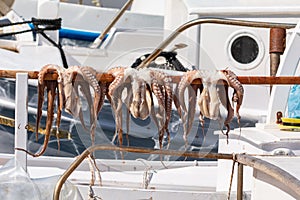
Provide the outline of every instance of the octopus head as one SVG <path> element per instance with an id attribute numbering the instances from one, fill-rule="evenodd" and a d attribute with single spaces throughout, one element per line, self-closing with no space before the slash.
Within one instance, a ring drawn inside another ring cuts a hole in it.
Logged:
<path id="1" fill-rule="evenodd" d="M 65 103 L 64 101 L 65 107 L 65 111 L 75 117 L 78 117 L 80 110 L 81 105 L 80 104 L 80 100 L 76 93 L 76 92 L 73 85 L 73 77 L 71 76 L 66 75 L 64 79 L 64 85 Z"/>
<path id="2" fill-rule="evenodd" d="M 149 116 L 151 108 L 151 95 L 149 91 L 145 82 L 139 79 L 137 80 L 133 80 L 132 84 L 133 96 L 132 102 L 130 106 L 130 110 L 133 117 L 142 119 L 143 120 L 147 118 Z"/>

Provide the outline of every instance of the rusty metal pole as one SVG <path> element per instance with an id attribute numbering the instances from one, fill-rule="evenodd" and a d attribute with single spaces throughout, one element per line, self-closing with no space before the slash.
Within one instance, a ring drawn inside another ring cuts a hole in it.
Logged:
<path id="1" fill-rule="evenodd" d="M 239 163 L 238 164 L 238 170 L 237 185 L 237 200 L 242 200 L 243 198 L 243 164 Z"/>
<path id="2" fill-rule="evenodd" d="M 271 28 L 270 31 L 269 54 L 270 52 L 270 76 L 276 76 L 280 62 L 280 57 L 283 53 L 285 49 L 286 44 L 286 29 L 282 28 Z M 272 89 L 272 85 L 270 88 L 270 93 Z"/>

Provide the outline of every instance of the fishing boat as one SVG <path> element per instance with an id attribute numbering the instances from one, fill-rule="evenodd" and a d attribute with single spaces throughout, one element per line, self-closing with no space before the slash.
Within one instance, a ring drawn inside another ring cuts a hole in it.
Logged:
<path id="1" fill-rule="evenodd" d="M 213 67 L 205 70 L 221 70 L 227 67 L 236 73 L 245 90 L 244 100 L 240 114 L 242 118 L 255 119 L 255 125 L 251 127 L 243 125 L 230 131 L 228 139 L 222 132 L 219 126 L 209 122 L 212 137 L 217 138 L 217 153 L 206 148 L 190 149 L 172 149 L 172 139 L 170 149 L 157 149 L 143 144 L 136 147 L 120 147 L 107 142 L 89 147 L 76 158 L 51 156 L 44 156 L 33 158 L 18 150 L 13 154 L 0 154 L 1 162 L 0 177 L 4 177 L 1 186 L 2 195 L 18 198 L 12 195 L 24 195 L 23 191 L 33 191 L 36 198 L 75 199 L 199 199 L 300 199 L 300 172 L 298 166 L 299 142 L 298 119 L 288 117 L 287 106 L 290 101 L 290 85 L 299 84 L 298 71 L 298 56 L 297 51 L 299 42 L 298 3 L 294 1 L 278 2 L 275 6 L 273 1 L 255 2 L 224 2 L 217 5 L 209 1 L 165 1 L 168 12 L 165 16 L 165 26 L 175 26 L 174 31 L 163 40 L 141 64 L 146 66 L 166 48 L 182 32 L 189 27 L 199 27 L 187 30 L 184 43 L 197 41 L 199 45 L 191 45 L 178 52 L 193 66 Z M 16 110 L 15 147 L 27 148 L 27 97 L 27 89 L 23 84 L 27 82 L 28 74 L 16 73 Z M 269 44 L 269 38 L 265 35 L 275 28 L 288 30 L 284 52 L 271 52 L 271 57 L 280 58 L 274 74 L 270 73 L 269 53 L 265 49 Z M 94 184 L 90 184 L 91 176 L 89 163 L 86 157 L 95 152 L 104 152 L 113 155 L 123 152 L 123 160 L 97 158 L 95 162 L 101 171 Z M 165 158 L 154 161 L 143 155 L 157 155 Z M 178 128 L 174 138 L 182 138 L 182 128 Z M 238 49 L 243 47 L 248 50 L 239 56 Z M 141 158 L 128 159 L 132 154 L 136 154 Z M 180 8 L 180 15 L 172 13 L 176 8 Z M 193 140 L 200 139 L 191 133 Z M 280 110 L 284 117 L 277 117 Z M 168 72 L 171 77 L 179 75 Z M 217 33 L 218 37 L 210 38 Z M 16 162 L 8 162 L 11 158 Z M 184 71 L 179 76 L 184 76 Z M 179 158 L 184 158 L 182 162 Z"/>

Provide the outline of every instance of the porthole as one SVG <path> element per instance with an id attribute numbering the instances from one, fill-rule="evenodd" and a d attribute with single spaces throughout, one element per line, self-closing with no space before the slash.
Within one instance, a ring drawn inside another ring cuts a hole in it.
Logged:
<path id="1" fill-rule="evenodd" d="M 252 38 L 248 36 L 240 36 L 234 40 L 231 46 L 231 54 L 232 56 L 235 60 L 236 61 L 243 64 L 247 64 L 253 62 L 257 57 L 259 52 L 259 48 L 257 42 Z"/>
<path id="2" fill-rule="evenodd" d="M 235 68 L 236 67 L 240 69 L 247 70 L 252 69 L 258 66 L 261 62 L 263 58 L 264 52 L 263 44 L 260 39 L 256 35 L 251 32 L 247 31 L 243 30 L 245 31 L 239 31 L 234 33 L 229 39 L 226 50 L 229 58 L 229 59 Z"/>

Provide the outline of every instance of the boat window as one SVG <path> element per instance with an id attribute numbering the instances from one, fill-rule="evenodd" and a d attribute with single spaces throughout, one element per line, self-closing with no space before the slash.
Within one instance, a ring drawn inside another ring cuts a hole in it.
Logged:
<path id="1" fill-rule="evenodd" d="M 236 61 L 243 64 L 247 64 L 252 62 L 258 57 L 259 51 L 259 47 L 257 43 L 252 37 L 248 36 L 240 36 L 233 41 L 231 47 L 231 54 L 235 61 Z"/>

